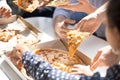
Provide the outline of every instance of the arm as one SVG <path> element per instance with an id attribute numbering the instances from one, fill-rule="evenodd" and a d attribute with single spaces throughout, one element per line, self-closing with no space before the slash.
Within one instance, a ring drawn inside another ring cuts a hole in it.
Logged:
<path id="1" fill-rule="evenodd" d="M 107 2 L 99 8 L 94 12 L 83 18 L 75 27 L 75 29 L 77 29 L 81 31 L 88 32 L 92 33 L 91 34 L 95 32 L 99 27 L 101 23 L 105 21 L 106 17 L 105 15 L 107 3 L 109 2 Z"/>
<path id="2" fill-rule="evenodd" d="M 77 75 L 71 74 L 64 72 L 61 71 L 54 68 L 48 63 L 38 56 L 32 53 L 33 52 L 26 51 L 22 58 L 22 62 L 24 66 L 24 68 L 25 68 L 28 75 L 29 75 L 36 80 L 58 80 L 56 79 L 63 80 L 84 80 L 82 79 L 87 80 L 94 80 L 92 79 L 97 80 L 102 80 L 102 79 L 104 80 L 104 78 L 102 78 L 98 72 L 91 76 Z M 108 73 L 106 78 L 109 78 L 109 74 L 108 76 L 109 73 Z"/>
<path id="3" fill-rule="evenodd" d="M 66 37 L 65 30 L 69 29 L 66 27 L 70 24 L 74 24 L 76 22 L 74 20 L 70 20 L 69 17 L 70 17 L 72 12 L 71 11 L 59 8 L 56 8 L 54 12 L 53 24 L 54 26 L 55 31 L 57 34 L 61 39 L 65 39 Z"/>
<path id="4" fill-rule="evenodd" d="M 111 47 L 110 46 L 106 46 L 106 47 L 101 48 L 97 53 L 92 62 L 91 66 L 91 70 L 94 70 L 98 67 L 103 66 L 107 66 L 108 67 L 119 63 L 119 55 L 114 53 Z"/>
<path id="5" fill-rule="evenodd" d="M 56 79 L 63 80 L 84 80 L 82 79 L 87 80 L 102 80 L 100 79 L 105 80 L 106 80 L 108 79 L 106 79 L 101 78 L 99 73 L 95 73 L 95 74 L 91 76 L 77 75 L 71 74 L 58 70 L 54 68 L 48 63 L 41 58 L 37 55 L 33 54 L 35 53 L 30 52 L 28 48 L 23 46 L 18 45 L 16 46 L 15 46 L 13 50 L 14 52 L 13 57 L 11 58 L 15 59 L 13 58 L 17 59 L 15 58 L 21 59 L 20 62 L 22 62 L 23 65 L 25 69 L 27 74 L 36 80 L 58 80 Z M 110 76 L 109 73 L 109 71 L 106 77 L 106 78 L 113 77 L 115 76 Z M 117 67 L 119 71 L 120 71 L 119 68 L 120 67 Z M 112 67 L 111 71 L 113 69 Z M 112 75 L 114 72 L 113 70 L 113 72 Z M 108 80 L 109 80 L 110 80 L 109 78 Z"/>
<path id="6" fill-rule="evenodd" d="M 54 68 L 50 66 L 52 65 L 49 64 L 41 58 L 40 57 L 36 55 L 31 52 L 26 51 L 22 58 L 22 62 L 24 66 L 24 68 L 25 68 L 28 75 L 29 75 L 36 80 L 57 80 L 55 79 L 59 78 L 59 80 L 78 80 L 80 76 L 76 75 L 68 74 L 59 70 L 58 70 Z"/>
<path id="7" fill-rule="evenodd" d="M 89 14 L 95 11 L 96 9 L 96 7 L 92 6 L 89 2 L 89 0 L 78 0 L 78 3 L 71 3 L 68 5 L 63 6 L 59 6 L 59 7 L 69 10 L 80 12 L 84 12 L 88 14 Z"/>

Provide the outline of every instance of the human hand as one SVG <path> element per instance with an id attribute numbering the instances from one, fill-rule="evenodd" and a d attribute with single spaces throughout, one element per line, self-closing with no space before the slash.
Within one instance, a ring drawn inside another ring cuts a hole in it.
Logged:
<path id="1" fill-rule="evenodd" d="M 89 0 L 78 0 L 78 3 L 72 3 L 68 5 L 60 6 L 57 7 L 63 8 L 69 10 L 80 12 L 84 12 L 89 14 L 97 9 L 89 3 Z"/>
<path id="2" fill-rule="evenodd" d="M 7 18 L 11 16 L 12 15 L 11 10 L 11 9 L 8 5 L 4 5 L 0 7 L 0 15 L 5 18 Z"/>
<path id="3" fill-rule="evenodd" d="M 80 65 L 75 65 L 71 68 L 71 72 L 72 74 L 83 75 L 88 75 L 89 76 L 93 74 L 94 73 L 90 70 L 90 66 Z"/>
<path id="4" fill-rule="evenodd" d="M 68 30 L 67 26 L 71 24 L 74 24 L 76 22 L 74 20 L 66 19 L 58 23 L 55 27 L 55 31 L 57 34 L 61 39 L 66 41 L 66 30 Z"/>
<path id="5" fill-rule="evenodd" d="M 105 46 L 107 47 L 104 47 L 99 50 L 98 51 L 96 55 L 93 59 L 91 66 L 91 70 L 95 70 L 97 67 L 104 66 L 108 66 L 106 67 L 119 63 L 119 56 L 112 52 L 112 48 L 109 46 Z"/>
<path id="6" fill-rule="evenodd" d="M 25 52 L 29 50 L 28 47 L 27 47 L 23 45 L 15 45 L 17 46 L 13 47 L 12 51 L 11 51 L 5 54 L 8 56 L 13 58 L 14 59 L 20 59 L 21 61 L 22 56 Z"/>
<path id="7" fill-rule="evenodd" d="M 20 71 L 23 65 L 22 64 L 22 56 L 25 52 L 29 50 L 26 46 L 22 45 L 15 45 L 17 46 L 13 47 L 13 50 L 9 51 L 8 50 L 5 54 L 14 64 Z"/>
<path id="8" fill-rule="evenodd" d="M 83 32 L 90 32 L 92 34 L 97 30 L 102 22 L 101 20 L 96 17 L 98 17 L 97 14 L 93 13 L 90 14 L 82 19 L 79 23 L 78 21 L 78 24 L 75 25 L 75 29 L 80 31 Z"/>

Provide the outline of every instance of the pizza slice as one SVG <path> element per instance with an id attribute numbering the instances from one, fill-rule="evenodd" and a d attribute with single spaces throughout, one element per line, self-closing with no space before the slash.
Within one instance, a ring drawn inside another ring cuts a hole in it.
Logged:
<path id="1" fill-rule="evenodd" d="M 13 37 L 18 34 L 21 32 L 18 30 L 10 29 L 12 30 L 8 29 L 0 29 L 0 41 L 7 42 Z"/>
<path id="2" fill-rule="evenodd" d="M 40 7 L 49 6 L 54 6 L 67 5 L 69 2 L 69 0 L 14 0 L 13 2 L 19 7 L 24 10 L 28 12 L 33 12 L 36 8 Z"/>
<path id="3" fill-rule="evenodd" d="M 28 12 L 33 12 L 39 5 L 39 0 L 14 0 L 13 3 L 14 3 L 19 7 L 24 10 Z"/>
<path id="4" fill-rule="evenodd" d="M 67 34 L 67 38 L 68 42 L 67 40 L 68 44 L 68 48 L 69 52 L 68 55 L 71 59 L 74 55 L 74 54 L 76 51 L 81 42 L 87 37 L 88 37 L 90 33 L 86 32 L 80 32 L 76 30 L 69 30 L 65 33 Z"/>

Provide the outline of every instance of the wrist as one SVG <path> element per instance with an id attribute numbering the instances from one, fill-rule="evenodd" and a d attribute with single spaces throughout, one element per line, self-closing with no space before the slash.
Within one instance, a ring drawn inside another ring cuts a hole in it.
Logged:
<path id="1" fill-rule="evenodd" d="M 112 53 L 116 55 L 120 56 L 120 50 L 118 48 L 117 50 L 113 49 L 112 48 Z"/>

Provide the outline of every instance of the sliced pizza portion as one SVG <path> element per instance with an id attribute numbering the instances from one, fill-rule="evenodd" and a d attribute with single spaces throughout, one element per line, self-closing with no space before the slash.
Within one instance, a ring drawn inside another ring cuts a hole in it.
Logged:
<path id="1" fill-rule="evenodd" d="M 28 12 L 33 12 L 36 8 L 40 7 L 41 8 L 45 6 L 56 6 L 65 5 L 69 4 L 69 0 L 14 0 L 13 2 L 19 7 L 24 10 Z"/>
<path id="2" fill-rule="evenodd" d="M 33 12 L 39 5 L 39 0 L 14 0 L 13 2 L 19 7 L 24 10 L 28 12 Z"/>
<path id="3" fill-rule="evenodd" d="M 8 29 L 0 29 L 0 41 L 7 42 L 13 37 L 18 34 L 19 34 L 20 30 L 18 30 L 10 29 L 12 30 Z"/>
<path id="4" fill-rule="evenodd" d="M 74 55 L 74 54 L 76 51 L 81 42 L 87 37 L 88 37 L 90 33 L 86 32 L 82 32 L 75 30 L 67 30 L 66 35 L 67 33 L 67 38 L 68 42 L 67 40 L 68 44 L 68 48 L 69 52 L 68 54 L 70 55 L 68 55 L 71 59 Z"/>

